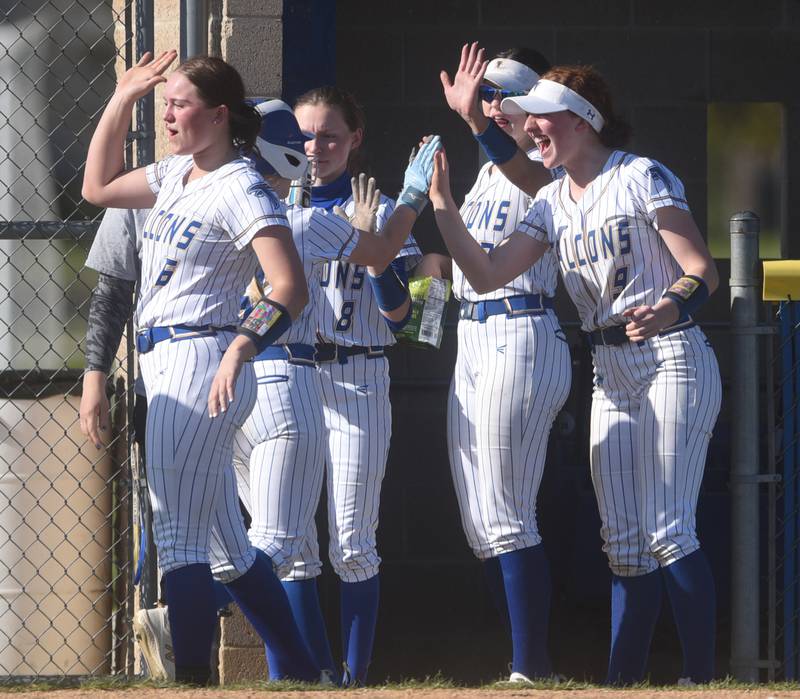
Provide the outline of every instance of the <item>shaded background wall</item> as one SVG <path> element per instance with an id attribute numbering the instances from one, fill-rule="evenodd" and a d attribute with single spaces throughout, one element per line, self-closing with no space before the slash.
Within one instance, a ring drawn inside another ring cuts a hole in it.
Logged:
<path id="1" fill-rule="evenodd" d="M 545 2 L 534 1 L 410 0 L 401 4 L 350 0 L 336 4 L 335 26 L 311 10 L 331 3 L 284 3 L 284 98 L 290 101 L 306 88 L 333 81 L 357 93 L 367 114 L 366 148 L 373 173 L 386 193 L 398 192 L 407 152 L 423 133 L 442 133 L 452 165 L 454 194 L 462 199 L 479 169 L 479 151 L 462 122 L 444 104 L 438 74 L 443 67 L 452 74 L 463 42 L 478 39 L 490 54 L 511 46 L 528 45 L 541 50 L 554 63 L 591 63 L 601 70 L 611 84 L 619 110 L 635 127 L 630 150 L 662 160 L 682 178 L 694 214 L 702 230 L 707 228 L 707 152 L 709 103 L 776 102 L 783 104 L 782 167 L 777 215 L 785 257 L 800 255 L 800 243 L 787 233 L 800 225 L 800 206 L 787 195 L 798 176 L 798 96 L 792 71 L 800 55 L 800 4 L 797 0 L 729 1 L 655 3 L 632 0 Z M 452 305 L 445 340 L 439 353 L 396 347 L 391 358 L 394 433 L 382 498 L 379 549 L 383 557 L 382 602 L 371 680 L 442 673 L 463 681 L 491 680 L 505 674 L 511 651 L 483 583 L 480 567 L 466 547 L 449 473 L 445 431 L 446 396 L 455 356 L 455 309 Z M 590 358 L 577 333 L 573 308 L 560 288 L 557 311 L 568 328 L 575 372 L 572 392 L 551 436 L 547 468 L 539 499 L 541 529 L 553 569 L 552 649 L 556 670 L 577 678 L 602 679 L 608 654 L 609 576 L 599 537 L 599 520 L 588 474 L 588 421 L 591 374 Z M 726 401 L 712 441 L 698 512 L 698 526 L 718 583 L 719 630 L 718 675 L 729 669 L 729 415 Z M 719 356 L 727 398 L 729 390 L 728 260 L 718 259 L 722 284 L 700 318 Z M 674 681 L 680 671 L 680 650 L 668 609 L 664 609 L 654 643 L 650 669 L 654 680 Z M 318 43 L 300 52 L 285 41 L 292 24 L 288 7 L 305 9 Z M 326 568 L 321 591 L 334 642 L 338 640 L 336 577 Z M 429 209 L 414 231 L 425 252 L 444 250 Z M 735 208 L 757 207 L 757 198 Z M 289 75 L 309 76 L 286 84 Z M 316 60 L 317 72 L 307 70 Z"/>

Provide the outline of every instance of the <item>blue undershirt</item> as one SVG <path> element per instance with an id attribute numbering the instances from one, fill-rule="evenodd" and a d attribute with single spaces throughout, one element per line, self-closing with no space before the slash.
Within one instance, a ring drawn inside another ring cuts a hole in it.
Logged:
<path id="1" fill-rule="evenodd" d="M 349 172 L 345 171 L 331 183 L 311 187 L 311 205 L 313 206 L 331 211 L 334 206 L 342 206 L 352 196 L 351 180 L 351 176 Z"/>

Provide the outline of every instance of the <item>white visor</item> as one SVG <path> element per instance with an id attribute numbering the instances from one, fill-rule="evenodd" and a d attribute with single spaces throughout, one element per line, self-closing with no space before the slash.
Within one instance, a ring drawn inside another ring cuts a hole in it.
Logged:
<path id="1" fill-rule="evenodd" d="M 503 89 L 518 92 L 528 92 L 536 83 L 539 79 L 539 75 L 528 66 L 509 58 L 495 58 L 490 61 L 484 75 L 484 79 Z"/>
<path id="2" fill-rule="evenodd" d="M 537 82 L 527 95 L 518 97 L 509 97 L 504 99 L 501 104 L 501 110 L 507 114 L 520 114 L 524 113 L 543 114 L 564 111 L 570 111 L 584 119 L 599 133 L 602 129 L 605 122 L 599 111 L 589 102 L 567 86 L 551 80 L 543 79 Z"/>

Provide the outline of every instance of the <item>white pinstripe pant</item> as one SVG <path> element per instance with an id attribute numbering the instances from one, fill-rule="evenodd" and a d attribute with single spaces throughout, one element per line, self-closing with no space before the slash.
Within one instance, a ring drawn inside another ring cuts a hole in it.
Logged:
<path id="1" fill-rule="evenodd" d="M 473 553 L 481 560 L 541 543 L 536 520 L 536 500 L 544 469 L 549 434 L 554 419 L 566 400 L 571 382 L 571 366 L 568 346 L 555 314 L 550 310 L 543 314 L 508 318 L 504 315 L 491 316 L 484 322 L 462 319 L 458 325 L 458 354 L 448 402 L 448 445 L 453 478 L 464 530 Z"/>
<path id="2" fill-rule="evenodd" d="M 226 412 L 213 419 L 208 417 L 207 400 L 212 380 L 233 333 L 219 333 L 214 336 L 179 338 L 158 343 L 150 352 L 139 356 L 148 399 L 146 438 L 147 475 L 153 513 L 153 532 L 162 574 L 195 563 L 211 563 L 213 573 L 225 583 L 247 571 L 255 560 L 255 552 L 248 541 L 238 504 L 232 462 L 234 433 L 243 423 L 255 401 L 256 390 L 252 365 L 246 364 L 239 376 L 235 389 L 235 399 Z M 213 555 L 209 553 L 212 526 L 218 533 Z"/>
<path id="3" fill-rule="evenodd" d="M 249 535 L 252 544 L 269 555 L 279 577 L 286 576 L 301 553 L 305 537 L 312 526 L 322 486 L 324 463 L 324 428 L 318 376 L 315 367 L 290 364 L 287 360 L 263 360 L 253 363 L 258 387 L 258 397 L 253 411 L 235 438 L 234 463 L 238 477 L 239 495 L 252 517 Z"/>
<path id="4" fill-rule="evenodd" d="M 711 433 L 720 409 L 721 383 L 716 357 L 702 331 L 695 327 L 649 340 L 640 346 L 632 342 L 621 346 L 599 346 L 594 349 L 595 374 L 591 424 L 591 472 L 602 522 L 601 534 L 611 570 L 621 576 L 643 575 L 688 555 L 700 546 L 695 531 L 695 513 Z"/>
<path id="5" fill-rule="evenodd" d="M 368 358 L 362 354 L 348 358 L 347 364 L 328 362 L 320 364 L 318 369 L 322 396 L 323 413 L 327 437 L 326 449 L 329 544 L 329 556 L 335 572 L 344 582 L 361 582 L 377 575 L 381 561 L 376 545 L 381 485 L 385 471 L 391 433 L 391 408 L 389 400 L 389 367 L 387 358 Z M 297 580 L 315 577 L 321 570 L 316 530 L 312 519 L 300 560 L 285 579 Z"/>

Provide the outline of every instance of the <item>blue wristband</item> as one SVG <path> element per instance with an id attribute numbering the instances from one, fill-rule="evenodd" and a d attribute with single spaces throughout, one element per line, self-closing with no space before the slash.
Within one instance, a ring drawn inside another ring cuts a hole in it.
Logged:
<path id="1" fill-rule="evenodd" d="M 247 337 L 255 344 L 258 354 L 279 339 L 291 325 L 292 320 L 286 308 L 280 304 L 268 298 L 262 298 L 253 308 L 251 312 L 238 328 L 237 333 Z"/>
<path id="2" fill-rule="evenodd" d="M 490 119 L 487 128 L 479 134 L 475 134 L 475 138 L 479 143 L 487 156 L 493 163 L 500 165 L 512 159 L 516 154 L 518 147 L 514 139 L 503 131 L 494 121 Z"/>
<path id="3" fill-rule="evenodd" d="M 405 302 L 408 297 L 408 291 L 399 278 L 393 268 L 389 266 L 382 273 L 377 276 L 367 275 L 373 291 L 378 307 L 385 312 L 390 312 L 396 310 Z"/>

